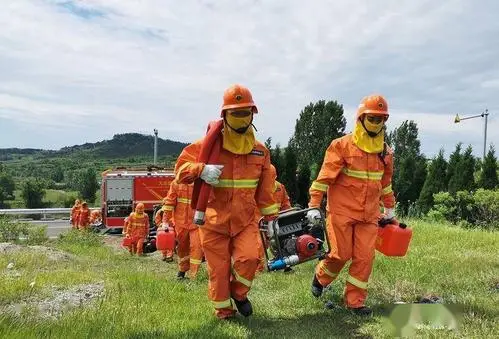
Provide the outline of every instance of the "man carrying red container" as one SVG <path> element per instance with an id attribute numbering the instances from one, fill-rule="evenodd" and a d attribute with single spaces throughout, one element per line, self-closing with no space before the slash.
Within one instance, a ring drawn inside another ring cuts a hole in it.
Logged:
<path id="1" fill-rule="evenodd" d="M 326 152 L 322 167 L 317 178 L 311 185 L 309 207 L 319 207 L 324 193 L 327 193 L 327 231 L 331 247 L 329 255 L 317 265 L 312 285 L 312 294 L 318 298 L 322 293 L 324 288 L 334 281 L 346 263 L 351 259 L 344 297 L 345 305 L 357 315 L 369 315 L 373 312 L 366 304 L 368 280 L 372 270 L 380 213 L 379 202 L 382 201 L 385 208 L 384 221 L 394 218 L 395 199 L 391 184 L 393 169 L 393 151 L 384 143 L 385 123 L 389 116 L 387 101 L 381 95 L 371 95 L 362 99 L 357 111 L 354 132 L 340 138 L 333 140 Z M 313 222 L 320 212 L 312 209 L 307 216 Z"/>
<path id="2" fill-rule="evenodd" d="M 128 218 L 128 221 L 125 236 L 131 239 L 131 254 L 143 255 L 143 251 L 144 243 L 149 233 L 149 219 L 148 215 L 144 211 L 144 203 L 140 203 L 136 205 L 135 212 L 132 212 Z"/>
<path id="3" fill-rule="evenodd" d="M 277 217 L 278 207 L 273 198 L 274 180 L 270 167 L 270 155 L 268 149 L 261 143 L 256 141 L 252 124 L 254 115 L 258 112 L 250 91 L 245 86 L 233 85 L 224 92 L 221 114 L 223 121 L 223 129 L 216 138 L 222 138 L 220 152 L 216 165 L 198 161 L 198 155 L 203 153 L 206 138 L 189 145 L 183 150 L 177 161 L 175 170 L 177 181 L 181 183 L 191 183 L 199 178 L 212 187 L 205 214 L 205 224 L 200 227 L 200 235 L 209 274 L 209 297 L 213 304 L 216 316 L 221 319 L 232 318 L 235 314 L 234 305 L 243 316 L 250 316 L 253 312 L 252 305 L 247 296 L 252 284 L 259 261 L 258 244 L 259 230 L 255 216 L 257 208 L 267 221 Z"/>

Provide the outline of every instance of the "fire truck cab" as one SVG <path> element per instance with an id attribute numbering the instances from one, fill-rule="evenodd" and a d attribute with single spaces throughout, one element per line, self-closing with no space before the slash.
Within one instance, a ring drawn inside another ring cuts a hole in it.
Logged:
<path id="1" fill-rule="evenodd" d="M 124 224 L 124 220 L 133 210 L 138 203 L 143 203 L 145 207 L 145 211 L 149 216 L 151 228 L 154 228 L 154 212 L 156 208 L 162 204 L 162 199 L 167 196 L 171 182 L 175 179 L 174 170 L 170 168 L 155 167 L 139 168 L 130 168 L 118 167 L 118 168 L 107 170 L 102 173 L 101 194 L 101 203 L 103 224 L 108 228 L 115 229 L 122 229 Z"/>

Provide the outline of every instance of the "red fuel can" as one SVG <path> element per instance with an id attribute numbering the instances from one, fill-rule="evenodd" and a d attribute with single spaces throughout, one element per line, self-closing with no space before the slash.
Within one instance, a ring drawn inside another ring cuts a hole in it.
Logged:
<path id="1" fill-rule="evenodd" d="M 380 252 L 387 256 L 401 257 L 406 255 L 412 236 L 412 229 L 405 227 L 405 224 L 392 223 L 382 227 L 378 227 L 378 234 L 376 242 L 376 249 Z"/>
<path id="2" fill-rule="evenodd" d="M 161 251 L 170 250 L 174 250 L 175 244 L 175 235 L 173 231 L 169 231 L 167 232 L 163 231 L 159 231 L 157 232 L 156 241 L 156 246 L 157 250 Z"/>

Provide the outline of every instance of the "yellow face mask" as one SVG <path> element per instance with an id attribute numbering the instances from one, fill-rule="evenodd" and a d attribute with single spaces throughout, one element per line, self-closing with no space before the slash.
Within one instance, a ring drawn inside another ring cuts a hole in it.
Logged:
<path id="1" fill-rule="evenodd" d="M 235 116 L 227 111 L 224 123 L 223 138 L 223 148 L 231 152 L 231 153 L 243 155 L 251 152 L 255 144 L 255 137 L 253 127 L 251 126 L 252 120 L 252 113 L 246 116 L 240 117 Z M 244 133 L 239 133 L 235 130 L 248 127 Z"/>
<path id="2" fill-rule="evenodd" d="M 354 130 L 353 135 L 353 140 L 354 144 L 358 146 L 362 150 L 368 153 L 382 153 L 384 146 L 384 122 L 377 124 L 371 122 L 367 119 L 364 119 L 364 124 L 366 128 L 363 127 L 361 121 L 357 120 Z M 366 129 L 372 133 L 379 133 L 372 138 L 366 130 Z"/>

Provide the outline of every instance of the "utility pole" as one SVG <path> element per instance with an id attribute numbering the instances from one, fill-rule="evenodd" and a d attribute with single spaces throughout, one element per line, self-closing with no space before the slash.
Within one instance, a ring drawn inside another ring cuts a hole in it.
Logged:
<path id="1" fill-rule="evenodd" d="M 157 163 L 157 151 L 158 147 L 157 143 L 158 135 L 158 130 L 156 129 L 154 129 L 154 135 L 155 133 L 154 142 L 154 165 L 158 164 Z"/>
<path id="2" fill-rule="evenodd" d="M 486 155 L 487 141 L 487 129 L 488 117 L 489 113 L 487 108 L 483 113 L 476 115 L 468 117 L 462 118 L 461 119 L 457 113 L 456 115 L 454 123 L 458 123 L 464 120 L 480 117 L 484 117 L 485 118 L 484 127 L 484 137 L 483 152 L 483 156 L 482 160 L 485 160 Z"/>

